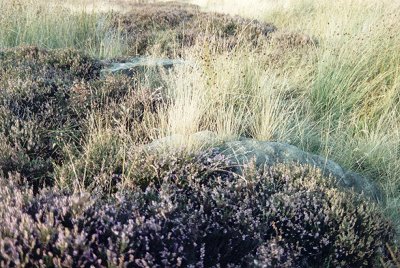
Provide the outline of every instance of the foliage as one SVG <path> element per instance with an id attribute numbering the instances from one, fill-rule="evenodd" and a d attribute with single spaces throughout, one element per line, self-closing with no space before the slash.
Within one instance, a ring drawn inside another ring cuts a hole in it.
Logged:
<path id="1" fill-rule="evenodd" d="M 135 265 L 206 266 L 230 264 L 240 266 L 372 266 L 380 253 L 384 264 L 397 265 L 398 245 L 391 246 L 392 231 L 379 209 L 396 221 L 395 228 L 399 226 L 399 150 L 400 146 L 398 53 L 400 41 L 398 31 L 399 10 L 397 1 L 297 0 L 273 1 L 206 1 L 209 9 L 247 13 L 260 21 L 200 11 L 196 6 L 176 4 L 133 5 L 124 1 L 126 8 L 122 14 L 79 11 L 52 2 L 27 0 L 0 0 L 0 48 L 31 44 L 47 48 L 19 47 L 0 51 L 0 173 L 2 178 L 0 193 L 0 252 L 1 266 L 15 265 L 70 266 L 117 266 L 133 257 Z M 387 202 L 380 208 L 334 186 L 315 171 L 305 167 L 277 167 L 260 171 L 249 168 L 244 176 L 234 175 L 228 162 L 217 157 L 217 153 L 163 157 L 140 155 L 140 147 L 154 138 L 177 134 L 187 137 L 200 130 L 212 130 L 221 141 L 243 137 L 286 142 L 336 161 L 342 166 L 374 179 L 383 186 Z M 99 73 L 103 63 L 95 58 L 123 56 L 127 59 L 134 54 L 183 56 L 188 64 L 162 75 L 160 83 L 146 73 L 141 77 L 103 76 Z M 65 189 L 52 188 L 40 192 L 40 188 L 55 184 Z M 154 95 L 154 84 L 160 87 L 160 98 Z M 387 241 L 393 249 L 383 247 Z M 50 50 L 68 47 L 77 49 Z M 32 194 L 27 185 L 35 187 Z"/>
<path id="2" fill-rule="evenodd" d="M 274 32 L 277 29 L 272 24 L 264 23 L 254 20 L 245 19 L 222 14 L 201 12 L 198 6 L 192 5 L 173 3 L 158 3 L 154 4 L 136 4 L 131 6 L 127 14 L 117 15 L 115 18 L 115 27 L 120 28 L 127 32 L 128 42 L 132 53 L 139 54 L 145 54 L 153 51 L 171 56 L 182 56 L 185 48 L 191 47 L 199 42 L 203 44 L 211 42 L 224 48 L 231 48 L 243 42 L 244 40 L 253 42 L 255 46 L 266 40 L 270 33 Z"/>
<path id="3" fill-rule="evenodd" d="M 76 139 L 79 134 L 79 130 L 83 117 L 82 110 L 85 106 L 75 100 L 81 95 L 87 92 L 76 92 L 72 90 L 75 82 L 92 80 L 98 78 L 101 65 L 97 61 L 87 57 L 73 50 L 60 50 L 48 51 L 39 49 L 35 47 L 21 47 L 0 52 L 0 101 L 1 105 L 0 112 L 0 139 L 4 146 L 1 147 L 0 169 L 5 175 L 9 172 L 18 172 L 36 185 L 43 185 L 43 183 L 52 183 L 49 179 L 49 174 L 52 170 L 52 161 L 60 161 L 62 157 L 60 149 L 63 143 Z"/>
<path id="4" fill-rule="evenodd" d="M 155 180 L 137 187 L 127 187 L 106 199 L 87 194 L 70 194 L 56 189 L 46 190 L 35 196 L 31 191 L 19 188 L 9 181 L 2 180 L 0 211 L 0 260 L 2 266 L 70 266 L 79 267 L 93 265 L 97 267 L 124 266 L 140 267 L 157 266 L 182 266 L 209 267 L 217 265 L 234 267 L 259 266 L 321 267 L 321 264 L 345 267 L 371 267 L 385 242 L 392 237 L 391 228 L 378 209 L 352 193 L 336 189 L 328 179 L 322 177 L 319 171 L 304 167 L 291 167 L 279 166 L 261 171 L 248 167 L 245 177 L 241 177 L 229 172 L 229 163 L 212 151 L 185 159 L 178 157 L 167 158 L 168 167 L 163 164 L 164 169 L 154 171 Z"/>

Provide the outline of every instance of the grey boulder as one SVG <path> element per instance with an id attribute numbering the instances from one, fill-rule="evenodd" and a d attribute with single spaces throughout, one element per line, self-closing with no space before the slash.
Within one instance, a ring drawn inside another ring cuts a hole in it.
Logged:
<path id="1" fill-rule="evenodd" d="M 352 189 L 358 193 L 362 193 L 367 197 L 373 200 L 378 201 L 382 200 L 382 196 L 380 191 L 376 184 L 370 181 L 366 178 L 355 172 L 345 170 L 338 164 L 333 161 L 318 155 L 312 154 L 304 151 L 295 146 L 284 143 L 264 141 L 260 141 L 249 139 L 242 139 L 244 140 L 227 142 L 219 147 L 221 153 L 228 158 L 235 164 L 242 166 L 254 160 L 257 167 L 270 166 L 281 163 L 286 164 L 291 164 L 308 165 L 320 169 L 325 176 L 331 176 L 336 179 L 339 186 Z"/>
<path id="2" fill-rule="evenodd" d="M 102 75 L 119 74 L 124 74 L 128 76 L 132 76 L 138 73 L 142 73 L 148 71 L 148 70 L 157 71 L 161 68 L 162 69 L 170 69 L 175 66 L 180 65 L 185 63 L 185 61 L 178 59 L 166 59 L 160 58 L 140 57 L 136 57 L 124 61 L 118 62 L 103 62 L 104 66 L 101 72 Z"/>
<path id="3" fill-rule="evenodd" d="M 185 137 L 181 135 L 173 135 L 155 141 L 149 144 L 144 147 L 145 151 L 163 153 L 182 147 L 186 138 L 199 144 L 204 144 L 208 147 L 212 147 L 216 149 L 224 156 L 229 159 L 233 166 L 236 166 L 236 172 L 241 173 L 244 165 L 254 161 L 257 168 L 263 168 L 266 166 L 272 166 L 278 164 L 291 164 L 308 165 L 321 170 L 324 175 L 335 179 L 339 187 L 349 188 L 358 193 L 362 193 L 366 197 L 375 201 L 382 201 L 382 195 L 377 185 L 363 176 L 357 173 L 343 169 L 340 165 L 331 160 L 325 158 L 321 156 L 309 153 L 302 150 L 295 146 L 284 143 L 267 141 L 259 141 L 252 139 L 243 139 L 223 143 L 219 142 L 216 134 L 210 131 L 204 131 L 193 134 L 189 137 Z"/>

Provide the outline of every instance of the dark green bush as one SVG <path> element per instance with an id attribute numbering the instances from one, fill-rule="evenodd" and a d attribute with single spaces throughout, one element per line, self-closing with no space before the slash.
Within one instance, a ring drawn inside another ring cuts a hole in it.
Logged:
<path id="1" fill-rule="evenodd" d="M 45 190 L 35 196 L 28 190 L 19 189 L 11 183 L 1 180 L 0 195 L 0 261 L 2 267 L 12 266 L 81 267 L 166 267 L 209 267 L 213 266 L 230 267 L 368 267 L 376 265 L 375 261 L 386 241 L 390 241 L 392 235 L 390 225 L 375 206 L 367 203 L 360 196 L 335 188 L 333 182 L 321 176 L 320 172 L 306 167 L 291 167 L 279 166 L 259 171 L 249 167 L 243 177 L 230 172 L 229 162 L 223 159 L 215 151 L 187 158 L 170 157 L 151 171 L 143 165 L 143 171 L 148 178 L 153 178 L 155 182 L 140 183 L 117 193 L 106 200 L 87 194 L 74 195 L 55 190 Z M 148 162 L 149 166 L 154 165 L 155 160 Z"/>

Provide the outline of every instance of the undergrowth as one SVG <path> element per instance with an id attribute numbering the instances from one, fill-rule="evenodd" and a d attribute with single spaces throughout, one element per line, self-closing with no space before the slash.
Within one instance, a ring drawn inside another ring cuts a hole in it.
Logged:
<path id="1" fill-rule="evenodd" d="M 0 211 L 1 216 L 0 245 L 0 262 L 2 266 L 30 266 L 43 265 L 47 267 L 66 266 L 80 267 L 94 265 L 98 267 L 123 266 L 141 267 L 156 266 L 176 266 L 213 267 L 217 265 L 235 267 L 316 267 L 327 266 L 358 267 L 369 267 L 376 264 L 377 257 L 387 258 L 383 249 L 384 243 L 392 238 L 392 228 L 376 206 L 372 206 L 355 194 L 337 189 L 328 179 L 322 177 L 319 171 L 306 167 L 290 167 L 280 166 L 258 170 L 248 167 L 244 178 L 229 171 L 229 162 L 211 151 L 195 155 L 182 157 L 171 156 L 164 159 L 157 158 L 143 162 L 136 172 L 141 177 L 108 198 L 86 193 L 74 194 L 54 189 L 43 190 L 37 195 L 2 179 Z M 156 170 L 150 167 L 158 165 Z"/>
<path id="2" fill-rule="evenodd" d="M 359 173 L 380 184 L 386 196 L 382 211 L 399 227 L 399 163 L 400 133 L 399 108 L 398 6 L 396 2 L 370 0 L 366 1 L 267 1 L 259 6 L 248 0 L 244 15 L 229 1 L 196 1 L 206 9 L 248 16 L 244 18 L 205 12 L 197 6 L 167 3 L 155 5 L 123 3 L 124 12 L 75 10 L 68 6 L 34 1 L 0 1 L 0 165 L 4 197 L 0 211 L 5 228 L 1 229 L 0 257 L 4 264 L 41 265 L 40 259 L 48 266 L 94 264 L 100 260 L 102 265 L 117 265 L 134 260 L 135 265 L 220 265 L 301 266 L 322 264 L 328 266 L 375 266 L 379 253 L 383 263 L 396 263 L 397 245 L 384 245 L 393 235 L 375 206 L 322 182 L 317 172 L 299 168 L 258 171 L 244 180 L 223 167 L 200 161 L 187 154 L 188 164 L 183 159 L 150 159 L 140 153 L 144 145 L 158 138 L 176 134 L 186 137 L 203 130 L 213 131 L 221 142 L 241 137 L 286 142 L 333 160 L 345 168 Z M 101 75 L 99 71 L 112 61 L 127 61 L 135 55 L 182 57 L 186 63 L 171 70 L 148 70 L 135 77 L 123 75 Z M 40 194 L 42 186 L 56 186 Z M 33 193 L 23 188 L 26 184 L 34 187 Z M 316 224 L 327 219 L 326 225 Z M 204 223 L 196 227 L 191 223 Z"/>

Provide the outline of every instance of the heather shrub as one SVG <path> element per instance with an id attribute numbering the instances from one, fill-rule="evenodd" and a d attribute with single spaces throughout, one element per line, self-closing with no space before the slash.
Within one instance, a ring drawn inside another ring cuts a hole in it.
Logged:
<path id="1" fill-rule="evenodd" d="M 279 166 L 257 170 L 249 166 L 243 176 L 230 172 L 229 162 L 221 158 L 214 150 L 186 158 L 178 157 L 169 157 L 151 172 L 150 167 L 156 160 L 148 160 L 148 167 L 142 166 L 143 173 L 154 180 L 144 183 L 140 180 L 107 198 L 86 194 L 72 194 L 55 189 L 45 190 L 34 196 L 30 190 L 16 187 L 11 181 L 1 180 L 0 227 L 0 261 L 2 266 L 33 266 L 114 267 L 121 266 L 136 267 L 175 266 L 210 267 L 214 266 L 245 267 L 322 267 L 372 267 L 385 242 L 392 238 L 391 228 L 376 206 L 350 192 L 337 189 L 332 181 L 322 177 L 320 172 L 309 167 Z"/>
<path id="2" fill-rule="evenodd" d="M 83 109 L 76 100 L 71 88 L 75 81 L 90 81 L 99 77 L 100 63 L 73 50 L 60 50 L 48 51 L 32 47 L 22 47 L 0 51 L 0 140 L 5 144 L 1 148 L 0 170 L 4 173 L 17 172 L 28 178 L 32 183 L 34 179 L 40 181 L 34 184 L 50 183 L 48 178 L 52 170 L 52 161 L 60 161 L 60 148 L 63 143 L 76 138 L 83 115 L 78 111 Z"/>
<path id="3" fill-rule="evenodd" d="M 45 184 L 52 185 L 54 180 L 53 176 L 54 166 L 63 164 L 66 157 L 66 153 L 74 155 L 82 154 L 83 146 L 90 137 L 85 135 L 91 131 L 88 122 L 88 116 L 95 113 L 102 117 L 108 116 L 120 125 L 124 124 L 127 129 L 131 129 L 133 124 L 141 121 L 146 112 L 155 113 L 157 107 L 161 101 L 150 89 L 140 89 L 137 79 L 124 76 L 100 76 L 101 63 L 74 50 L 46 50 L 33 47 L 22 47 L 0 51 L 0 172 L 6 175 L 10 173 L 18 173 L 36 188 Z M 66 151 L 66 147 L 71 149 Z"/>
<path id="4" fill-rule="evenodd" d="M 150 83 L 143 81 L 143 77 L 147 76 L 149 72 L 143 70 L 143 73 L 139 73 L 132 77 L 125 75 L 113 75 L 107 76 L 105 80 L 100 82 L 100 88 L 97 92 L 101 93 L 102 97 L 98 105 L 100 110 L 107 111 L 114 121 L 124 124 L 129 130 L 133 130 L 134 122 L 140 122 L 144 119 L 146 114 L 152 114 L 157 113 L 160 109 L 168 104 L 168 100 L 165 94 L 163 86 L 157 84 L 153 85 L 146 85 Z"/>
<path id="5" fill-rule="evenodd" d="M 270 24 L 260 22 L 256 20 L 245 19 L 222 14 L 201 12 L 198 6 L 186 4 L 172 3 L 156 3 L 148 4 L 132 5 L 128 14 L 118 14 L 115 18 L 115 28 L 122 28 L 126 33 L 131 49 L 130 54 L 145 54 L 151 52 L 166 54 L 169 56 L 182 56 L 183 49 L 192 46 L 198 42 L 205 43 L 211 42 L 220 48 L 231 48 L 244 41 L 252 43 L 256 45 L 267 39 L 270 33 L 276 30 L 274 26 Z"/>

